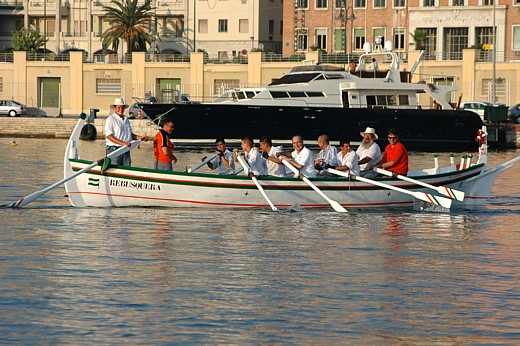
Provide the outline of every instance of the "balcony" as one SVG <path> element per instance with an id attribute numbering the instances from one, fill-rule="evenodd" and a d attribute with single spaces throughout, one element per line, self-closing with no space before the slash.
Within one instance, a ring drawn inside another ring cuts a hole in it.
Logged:
<path id="1" fill-rule="evenodd" d="M 4 1 L 0 2 L 0 11 L 5 10 L 24 10 L 23 1 L 11 0 L 13 1 Z"/>

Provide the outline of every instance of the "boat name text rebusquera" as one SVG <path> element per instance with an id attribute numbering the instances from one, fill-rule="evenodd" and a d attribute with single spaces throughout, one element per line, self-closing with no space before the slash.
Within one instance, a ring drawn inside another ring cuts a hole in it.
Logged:
<path id="1" fill-rule="evenodd" d="M 159 191 L 161 190 L 161 186 L 157 184 L 142 182 L 129 181 L 117 179 L 109 179 L 109 186 L 116 187 L 129 188 L 139 190 Z"/>

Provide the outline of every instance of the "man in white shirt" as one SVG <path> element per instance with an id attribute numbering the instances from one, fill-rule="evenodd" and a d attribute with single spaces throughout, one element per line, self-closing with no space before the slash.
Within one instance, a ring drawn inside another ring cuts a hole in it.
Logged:
<path id="1" fill-rule="evenodd" d="M 242 137 L 241 147 L 245 154 L 245 158 L 250 168 L 250 174 L 257 176 L 267 175 L 267 169 L 265 161 L 261 156 L 259 152 L 253 147 L 254 143 L 252 137 Z M 238 157 L 235 157 L 235 161 L 238 162 Z"/>
<path id="2" fill-rule="evenodd" d="M 125 102 L 123 98 L 116 98 L 114 103 L 109 106 L 115 112 L 106 119 L 104 128 L 106 140 L 106 153 L 107 155 L 112 152 L 123 146 L 131 147 L 131 141 L 140 139 L 145 142 L 148 140 L 147 135 L 139 136 L 133 133 L 129 119 L 124 113 L 124 110 L 129 107 Z M 111 159 L 111 163 L 115 165 L 131 166 L 131 161 L 130 152 Z"/>
<path id="3" fill-rule="evenodd" d="M 381 161 L 382 157 L 380 147 L 375 142 L 378 138 L 374 128 L 367 127 L 365 131 L 359 133 L 363 137 L 363 141 L 356 151 L 359 157 L 359 166 L 361 171 L 360 175 L 364 177 L 377 177 L 377 173 L 373 172 L 372 169 Z"/>
<path id="4" fill-rule="evenodd" d="M 308 148 L 304 147 L 303 140 L 300 135 L 296 135 L 292 137 L 292 145 L 295 150 L 292 152 L 290 157 L 286 154 L 281 154 L 279 158 L 287 160 L 300 171 L 300 173 L 309 178 L 315 177 L 316 173 L 314 166 L 314 163 L 312 153 Z"/>
<path id="5" fill-rule="evenodd" d="M 267 174 L 272 176 L 285 177 L 286 175 L 286 169 L 281 160 L 276 156 L 282 153 L 281 147 L 274 147 L 270 138 L 266 137 L 262 137 L 260 141 L 260 147 L 262 150 L 262 157 L 266 160 L 267 170 Z"/>
<path id="6" fill-rule="evenodd" d="M 235 163 L 233 157 L 233 153 L 226 148 L 225 140 L 222 138 L 217 138 L 215 142 L 216 146 L 215 154 L 218 155 L 213 162 L 208 162 L 207 165 L 210 169 L 218 169 L 218 175 L 235 174 Z M 205 156 L 202 161 L 203 161 L 207 158 Z"/>
<path id="7" fill-rule="evenodd" d="M 352 174 L 358 176 L 360 175 L 360 169 L 358 164 L 359 158 L 356 152 L 351 150 L 350 141 L 346 140 L 341 140 L 340 143 L 341 152 L 337 153 L 337 159 L 338 165 L 336 166 L 328 165 L 324 167 L 329 168 L 333 168 L 340 171 L 348 171 Z"/>
<path id="8" fill-rule="evenodd" d="M 319 175 L 328 175 L 328 173 L 323 170 L 324 166 L 327 165 L 336 166 L 337 154 L 337 148 L 329 144 L 329 137 L 324 134 L 318 137 L 318 145 L 321 149 L 316 158 L 314 162 L 314 166 L 317 171 Z"/>

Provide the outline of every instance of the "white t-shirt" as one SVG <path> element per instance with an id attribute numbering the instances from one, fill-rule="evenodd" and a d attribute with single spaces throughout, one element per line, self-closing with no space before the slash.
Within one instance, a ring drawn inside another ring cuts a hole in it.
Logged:
<path id="1" fill-rule="evenodd" d="M 256 149 L 252 148 L 245 156 L 246 160 L 249 165 L 251 169 L 251 173 L 252 171 L 255 176 L 267 175 L 267 168 L 265 162 L 266 161 L 262 158 L 260 153 Z"/>
<path id="2" fill-rule="evenodd" d="M 355 152 L 351 150 L 343 157 L 341 152 L 340 151 L 337 155 L 338 166 L 347 166 L 352 174 L 359 176 L 360 174 L 360 168 L 358 164 L 359 158 L 356 152 Z"/>
<path id="3" fill-rule="evenodd" d="M 372 160 L 364 164 L 360 165 L 360 170 L 371 170 L 382 158 L 381 151 L 377 143 L 374 142 L 369 148 L 365 148 L 361 146 L 360 145 L 356 151 L 357 155 L 358 153 L 359 160 L 361 160 L 366 157 L 368 157 L 372 158 Z"/>
<path id="4" fill-rule="evenodd" d="M 118 115 L 114 113 L 106 119 L 104 129 L 105 133 L 105 137 L 112 135 L 118 139 L 125 142 L 132 142 L 132 130 L 129 119 L 125 115 L 123 119 Z M 106 145 L 111 146 L 120 146 L 120 144 L 117 144 L 107 139 L 106 140 Z"/>
<path id="5" fill-rule="evenodd" d="M 316 173 L 315 169 L 314 168 L 314 163 L 312 153 L 308 148 L 304 147 L 303 148 L 298 154 L 296 150 L 294 150 L 291 154 L 292 158 L 299 164 L 303 166 L 301 170 L 300 170 L 302 174 L 306 177 L 315 177 Z"/>
<path id="6" fill-rule="evenodd" d="M 267 174 L 269 175 L 281 177 L 285 177 L 287 175 L 286 172 L 286 168 L 284 164 L 280 164 L 273 162 L 269 160 L 266 160 L 267 170 Z M 271 157 L 277 158 L 277 154 L 282 152 L 281 148 L 272 146 L 268 154 Z"/>

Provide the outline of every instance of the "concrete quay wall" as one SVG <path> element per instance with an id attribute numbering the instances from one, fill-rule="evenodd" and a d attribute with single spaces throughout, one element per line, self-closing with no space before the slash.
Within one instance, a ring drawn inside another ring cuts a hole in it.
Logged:
<path id="1" fill-rule="evenodd" d="M 78 120 L 78 117 L 19 117 L 15 118 L 7 117 L 0 117 L 0 137 L 11 137 L 15 138 L 19 137 L 34 138 L 68 138 L 73 130 Z M 489 135 L 488 139 L 490 143 L 490 147 L 495 147 L 498 138 L 499 146 L 503 148 L 520 148 L 520 125 L 502 125 L 498 126 L 491 124 L 487 126 Z M 152 137 L 157 133 L 157 127 L 147 119 L 132 119 L 131 122 L 134 133 L 139 134 L 145 134 Z M 102 116 L 95 119 L 94 124 L 97 134 L 96 139 L 104 139 L 104 122 L 106 118 Z"/>
<path id="2" fill-rule="evenodd" d="M 69 138 L 71 133 L 78 121 L 78 118 L 68 117 L 19 117 L 15 118 L 5 117 L 0 117 L 0 137 L 9 137 L 18 138 L 22 137 L 29 138 Z M 135 134 L 145 134 L 152 137 L 157 131 L 156 127 L 148 120 L 142 119 L 131 119 L 131 124 Z M 104 135 L 103 128 L 106 117 L 98 117 L 94 122 L 97 134 L 96 139 L 103 139 Z"/>

